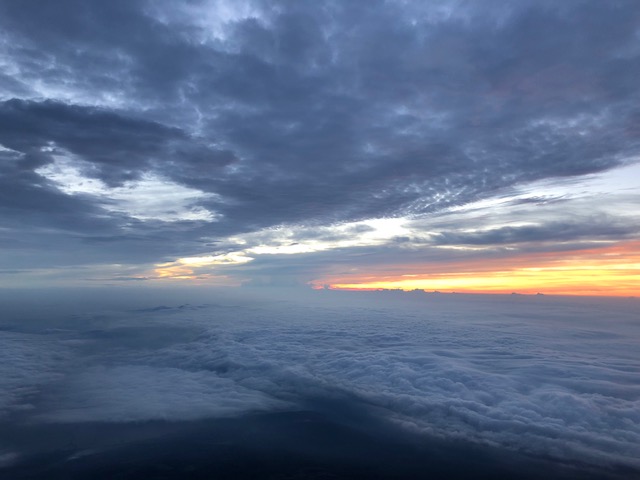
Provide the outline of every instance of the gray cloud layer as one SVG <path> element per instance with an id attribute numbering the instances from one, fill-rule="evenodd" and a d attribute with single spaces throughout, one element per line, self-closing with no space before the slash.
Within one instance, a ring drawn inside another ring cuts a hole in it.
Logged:
<path id="1" fill-rule="evenodd" d="M 118 1 L 4 2 L 0 5 L 1 47 L 5 58 L 0 76 L 0 144 L 4 145 L 0 194 L 0 211 L 6 222 L 1 241 L 10 248 L 29 233 L 60 255 L 59 264 L 77 256 L 87 263 L 122 262 L 140 255 L 156 262 L 212 249 L 206 245 L 224 236 L 282 224 L 323 224 L 374 217 L 423 214 L 489 197 L 503 187 L 548 178 L 579 176 L 612 168 L 639 154 L 640 115 L 636 81 L 640 74 L 637 26 L 640 14 L 637 2 L 436 2 L 256 2 L 192 2 L 184 5 Z M 199 205 L 220 215 L 216 222 L 184 222 L 180 225 L 137 221 L 122 213 L 107 212 L 95 197 L 65 194 L 35 170 L 54 163 L 56 157 L 72 158 L 87 177 L 114 189 L 149 173 L 214 196 L 199 199 Z M 13 262 L 22 267 L 40 264 L 18 247 Z M 94 248 L 99 239 L 108 239 L 107 250 Z"/>

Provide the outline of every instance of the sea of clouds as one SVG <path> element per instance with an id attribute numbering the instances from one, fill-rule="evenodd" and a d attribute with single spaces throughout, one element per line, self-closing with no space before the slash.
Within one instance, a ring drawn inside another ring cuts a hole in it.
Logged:
<path id="1" fill-rule="evenodd" d="M 89 422 L 136 422 L 148 420 L 190 420 L 235 416 L 253 412 L 317 410 L 348 423 L 350 412 L 358 411 L 430 438 L 459 439 L 544 457 L 599 466 L 621 465 L 640 469 L 637 451 L 640 439 L 640 300 L 535 296 L 491 296 L 379 292 L 361 293 L 320 291 L 299 301 L 266 298 L 249 300 L 243 296 L 213 295 L 204 303 L 153 305 L 143 308 L 116 308 L 54 317 L 43 312 L 29 317 L 3 319 L 0 331 L 0 426 Z M 0 438 L 0 463 L 18 462 L 21 452 L 9 438 Z"/>

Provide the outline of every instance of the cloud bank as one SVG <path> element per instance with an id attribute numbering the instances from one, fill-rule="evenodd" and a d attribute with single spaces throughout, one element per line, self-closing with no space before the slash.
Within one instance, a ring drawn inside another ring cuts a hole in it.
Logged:
<path id="1" fill-rule="evenodd" d="M 25 342 L 26 333 L 2 331 L 2 353 L 13 367 L 10 375 L 2 376 L 2 422 L 53 423 L 171 421 L 227 417 L 253 412 L 318 411 L 342 422 L 359 423 L 362 417 L 348 413 L 359 411 L 430 439 L 457 440 L 598 468 L 640 468 L 635 453 L 640 437 L 640 387 L 637 381 L 637 306 L 634 298 L 595 302 L 588 299 L 536 296 L 494 297 L 408 293 L 364 293 L 315 292 L 311 305 L 261 301 L 240 306 L 228 297 L 219 304 L 195 308 L 188 305 L 115 313 L 92 320 L 92 327 L 69 328 L 33 334 L 35 341 Z M 4 440 L 5 451 L 13 452 L 10 439 Z"/>

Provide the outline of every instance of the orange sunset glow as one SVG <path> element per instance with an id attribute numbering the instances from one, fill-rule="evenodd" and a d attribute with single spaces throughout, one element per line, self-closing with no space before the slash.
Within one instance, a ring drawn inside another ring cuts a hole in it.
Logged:
<path id="1" fill-rule="evenodd" d="M 501 259 L 464 261 L 423 265 L 403 265 L 388 267 L 384 271 L 329 277 L 313 283 L 329 285 L 333 289 L 365 290 L 382 289 L 421 290 L 433 291 L 479 293 L 510 293 L 514 292 L 526 294 L 544 293 L 549 294 L 574 295 L 634 296 L 640 293 L 640 242 L 628 242 L 600 248 L 562 252 L 528 254 Z"/>

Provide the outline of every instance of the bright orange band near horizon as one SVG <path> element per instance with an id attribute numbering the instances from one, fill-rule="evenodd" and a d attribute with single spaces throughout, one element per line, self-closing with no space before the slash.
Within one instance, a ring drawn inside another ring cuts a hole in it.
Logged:
<path id="1" fill-rule="evenodd" d="M 516 293 L 531 294 L 539 293 L 571 295 L 632 296 L 640 295 L 640 242 L 628 242 L 600 248 L 560 252 L 517 255 L 509 258 L 438 263 L 427 265 L 413 265 L 389 266 L 383 271 L 358 275 L 332 276 L 312 283 L 317 286 L 324 284 L 333 289 L 366 290 L 385 289 L 418 290 L 469 293 Z"/>

